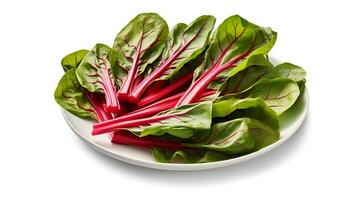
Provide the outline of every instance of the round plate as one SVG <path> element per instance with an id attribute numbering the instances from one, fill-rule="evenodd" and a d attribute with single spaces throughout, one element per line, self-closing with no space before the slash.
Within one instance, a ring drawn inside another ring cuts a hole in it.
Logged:
<path id="1" fill-rule="evenodd" d="M 79 118 L 72 114 L 62 109 L 64 117 L 71 128 L 77 136 L 90 146 L 106 155 L 111 157 L 128 163 L 145 167 L 169 170 L 199 170 L 217 168 L 231 165 L 246 161 L 261 155 L 275 148 L 284 142 L 295 133 L 302 124 L 307 114 L 309 100 L 306 88 L 304 93 L 291 108 L 280 117 L 280 126 L 281 124 L 280 140 L 258 151 L 236 158 L 216 162 L 191 164 L 161 163 L 155 161 L 151 155 L 150 151 L 147 149 L 124 145 L 112 144 L 108 136 L 106 135 L 92 136 L 91 133 L 93 122 Z"/>

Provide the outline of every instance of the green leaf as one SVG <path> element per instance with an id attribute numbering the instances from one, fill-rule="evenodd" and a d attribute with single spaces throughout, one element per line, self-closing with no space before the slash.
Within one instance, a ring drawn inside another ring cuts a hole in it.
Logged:
<path id="1" fill-rule="evenodd" d="M 213 125 L 210 136 L 208 139 L 200 144 L 185 144 L 185 146 L 197 148 L 205 148 L 229 154 L 244 154 L 256 151 L 275 142 L 279 139 L 279 132 L 273 130 L 266 125 L 262 123 L 257 120 L 248 118 L 239 118 L 234 120 L 218 123 Z"/>
<path id="2" fill-rule="evenodd" d="M 168 27 L 164 19 L 161 18 L 158 14 L 152 13 L 142 13 L 137 16 L 128 23 L 118 34 L 115 39 L 112 51 L 113 56 L 112 59 L 113 69 L 117 78 L 117 82 L 121 85 L 124 81 L 126 79 L 134 80 L 137 75 L 145 71 L 147 65 L 154 62 L 161 54 L 165 44 L 168 32 Z M 133 71 L 131 73 L 127 74 L 129 71 Z"/>
<path id="3" fill-rule="evenodd" d="M 257 85 L 251 90 L 248 93 L 248 97 L 255 98 L 260 98 L 271 108 L 279 115 L 280 115 L 292 106 L 295 102 L 299 96 L 300 92 L 298 84 L 294 81 L 288 78 L 276 78 L 274 79 L 266 80 Z"/>
<path id="4" fill-rule="evenodd" d="M 88 52 L 88 50 L 83 49 L 71 53 L 67 55 L 62 59 L 61 64 L 65 72 L 73 68 L 77 68 L 85 56 Z"/>
<path id="5" fill-rule="evenodd" d="M 239 94 L 247 91 L 263 80 L 268 79 L 274 78 L 279 76 L 272 64 L 262 55 L 258 54 L 250 57 L 246 63 L 245 69 L 239 72 L 234 75 L 229 77 L 219 89 L 222 91 L 220 95 L 235 94 Z"/>
<path id="6" fill-rule="evenodd" d="M 169 35 L 165 48 L 163 52 L 163 58 L 161 63 L 170 62 L 169 70 L 166 70 L 165 75 L 161 76 L 159 80 L 166 80 L 170 78 L 174 75 L 188 62 L 196 57 L 204 51 L 207 45 L 210 40 L 210 35 L 212 30 L 215 23 L 215 18 L 212 16 L 201 16 L 195 20 L 188 26 L 182 23 L 177 24 L 172 30 Z"/>
<path id="7" fill-rule="evenodd" d="M 306 74 L 305 70 L 302 68 L 298 66 L 291 63 L 286 62 L 281 64 L 280 64 L 275 67 L 276 71 L 278 72 L 281 77 L 285 77 L 293 80 L 298 83 L 302 82 L 305 80 Z"/>
<path id="8" fill-rule="evenodd" d="M 81 118 L 89 118 L 96 119 L 96 115 L 92 106 L 86 97 L 83 89 L 79 83 L 76 76 L 74 67 L 65 73 L 59 82 L 54 94 L 55 99 L 58 104 L 66 110 L 77 116 Z"/>
<path id="9" fill-rule="evenodd" d="M 128 128 L 122 128 L 130 131 L 139 136 L 155 135 L 160 136 L 166 133 L 175 136 L 179 138 L 188 138 L 193 136 L 196 131 L 206 130 L 210 129 L 212 114 L 212 102 L 200 102 L 202 103 L 182 106 L 154 116 L 150 118 L 146 118 L 147 122 L 143 125 L 143 122 L 141 125 Z"/>
<path id="10" fill-rule="evenodd" d="M 240 71 L 244 70 L 248 65 L 249 58 L 259 54 L 266 55 L 273 46 L 276 40 L 277 33 L 268 28 L 263 28 L 253 24 L 236 15 L 225 20 L 217 29 L 213 40 L 206 52 L 205 60 L 203 64 L 195 70 L 194 76 L 195 80 L 186 91 L 184 95 L 178 101 L 177 105 L 184 105 L 192 103 L 202 94 L 203 94 L 207 87 L 209 88 L 213 85 L 216 87 L 223 83 L 229 76 L 233 76 Z M 214 85 L 210 83 L 215 82 Z"/>
<path id="11" fill-rule="evenodd" d="M 215 33 L 213 42 L 210 45 L 206 53 L 206 58 L 204 63 L 196 72 L 197 76 L 203 73 L 202 72 L 211 68 L 218 68 L 226 64 L 230 63 L 230 66 L 239 66 L 228 72 L 219 74 L 221 77 L 231 75 L 231 76 L 244 69 L 244 66 L 249 66 L 243 61 L 247 58 L 256 54 L 267 54 L 273 46 L 277 37 L 277 33 L 268 28 L 263 28 L 249 22 L 238 15 L 234 15 L 226 19 L 218 28 Z M 240 56 L 245 55 L 240 59 L 236 59 Z"/>
<path id="12" fill-rule="evenodd" d="M 216 102 L 213 104 L 212 115 L 213 118 L 219 118 L 214 121 L 227 121 L 233 119 L 245 117 L 252 118 L 260 121 L 268 126 L 275 131 L 279 131 L 279 121 L 278 117 L 274 111 L 266 105 L 262 99 L 258 98 L 247 98 L 243 99 L 229 99 Z"/>
<path id="13" fill-rule="evenodd" d="M 153 69 L 151 74 L 145 77 L 137 87 L 133 91 L 130 96 L 132 100 L 133 99 L 139 100 L 146 90 L 154 81 L 159 80 L 167 80 L 171 78 L 177 74 L 185 64 L 192 60 L 201 54 L 205 49 L 209 41 L 209 37 L 212 30 L 215 22 L 215 18 L 211 16 L 201 16 L 187 26 L 181 23 L 175 26 L 169 35 L 167 43 L 164 51 L 162 55 L 162 60 L 160 64 L 154 69 Z"/>
<path id="14" fill-rule="evenodd" d="M 116 87 L 113 78 L 109 59 L 111 49 L 107 46 L 103 44 L 96 44 L 94 48 L 88 52 L 88 53 L 83 59 L 81 63 L 76 70 L 77 77 L 80 84 L 89 91 L 93 93 L 100 93 L 104 94 L 106 102 L 106 108 L 108 112 L 120 112 L 119 104 L 116 95 Z"/>

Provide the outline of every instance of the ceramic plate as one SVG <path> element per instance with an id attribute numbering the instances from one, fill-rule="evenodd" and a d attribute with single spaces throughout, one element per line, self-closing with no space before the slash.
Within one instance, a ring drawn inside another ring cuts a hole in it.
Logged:
<path id="1" fill-rule="evenodd" d="M 155 161 L 151 155 L 150 150 L 141 148 L 124 145 L 111 144 L 109 137 L 106 135 L 92 136 L 91 133 L 93 122 L 79 118 L 64 110 L 62 110 L 65 119 L 75 134 L 90 146 L 106 155 L 118 160 L 145 167 L 169 170 L 199 170 L 217 168 L 232 165 L 246 161 L 261 155 L 279 146 L 294 134 L 302 124 L 307 114 L 309 100 L 307 91 L 306 89 L 302 97 L 301 95 L 296 103 L 280 117 L 281 132 L 281 136 L 280 140 L 260 150 L 250 154 L 232 159 L 217 162 L 193 164 L 182 164 L 160 163 Z"/>

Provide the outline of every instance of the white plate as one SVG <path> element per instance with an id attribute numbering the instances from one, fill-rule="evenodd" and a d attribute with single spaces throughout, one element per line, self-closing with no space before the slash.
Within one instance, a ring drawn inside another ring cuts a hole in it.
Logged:
<path id="1" fill-rule="evenodd" d="M 169 170 L 199 170 L 217 168 L 231 165 L 246 161 L 261 155 L 275 148 L 284 142 L 295 133 L 302 124 L 307 114 L 309 100 L 307 90 L 305 90 L 304 94 L 296 103 L 296 104 L 280 117 L 281 132 L 281 136 L 280 140 L 256 152 L 243 156 L 227 160 L 209 163 L 191 164 L 160 163 L 155 161 L 151 155 L 150 151 L 146 149 L 124 145 L 112 144 L 111 143 L 107 135 L 92 136 L 91 133 L 93 122 L 79 118 L 68 112 L 63 110 L 64 117 L 71 128 L 85 143 L 106 155 L 121 161 L 128 162 L 128 163 L 145 167 Z"/>

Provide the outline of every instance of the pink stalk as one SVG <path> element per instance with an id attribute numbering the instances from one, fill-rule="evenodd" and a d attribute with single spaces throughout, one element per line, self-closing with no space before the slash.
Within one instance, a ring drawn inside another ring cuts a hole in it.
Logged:
<path id="1" fill-rule="evenodd" d="M 139 85 L 130 95 L 131 99 L 135 99 L 138 101 L 144 93 L 147 88 L 158 78 L 164 74 L 168 69 L 172 68 L 172 65 L 180 56 L 187 48 L 194 39 L 196 38 L 197 34 L 189 40 L 184 44 L 174 53 L 157 68 L 148 76 L 144 78 L 144 79 Z"/>
<path id="2" fill-rule="evenodd" d="M 104 108 L 107 113 L 119 113 L 121 109 L 120 110 L 120 105 L 116 97 L 116 88 L 112 79 L 110 76 L 109 68 L 108 66 L 104 66 L 106 67 L 100 69 L 102 73 L 98 73 L 98 75 L 102 80 L 101 85 L 102 83 L 103 89 L 105 91 L 103 91 L 105 98 L 106 104 L 105 102 Z"/>
<path id="3" fill-rule="evenodd" d="M 114 143 L 119 144 L 132 145 L 142 147 L 150 148 L 154 147 L 163 148 L 175 151 L 176 150 L 184 149 L 185 147 L 179 143 L 170 141 L 165 141 L 159 140 L 153 137 L 148 136 L 144 137 L 140 137 L 133 135 L 133 134 L 122 131 L 123 132 L 115 133 L 113 136 L 111 142 Z"/>
<path id="4" fill-rule="evenodd" d="M 157 122 L 163 120 L 173 117 L 175 117 L 178 115 L 176 114 L 165 114 L 167 115 L 154 116 L 147 118 L 141 119 L 137 119 L 125 121 L 113 124 L 107 124 L 109 125 L 99 127 L 95 125 L 93 127 L 92 135 L 97 135 L 107 133 L 113 131 L 121 130 L 126 128 L 130 128 L 139 126 L 146 125 Z"/>
<path id="5" fill-rule="evenodd" d="M 101 122 L 93 125 L 93 128 L 96 129 L 100 127 L 104 127 L 110 125 L 110 124 L 119 123 L 130 120 L 138 119 L 148 117 L 150 117 L 160 112 L 174 108 L 178 100 L 184 93 L 185 92 L 180 93 L 150 105 L 134 111 L 123 115 L 119 117 Z M 214 94 L 216 92 L 214 91 L 207 91 L 198 99 L 194 101 L 201 101 L 203 97 Z"/>
<path id="6" fill-rule="evenodd" d="M 235 63 L 244 58 L 249 54 L 254 44 L 250 49 L 243 53 L 235 57 L 226 63 L 222 65 L 218 66 L 213 66 L 196 81 L 192 84 L 186 92 L 180 99 L 177 104 L 176 107 L 192 103 L 194 100 L 198 98 L 207 87 L 209 83 L 211 83 L 217 76 L 219 74 L 225 70 L 227 69 L 235 66 Z"/>
<path id="7" fill-rule="evenodd" d="M 91 104 L 94 109 L 94 111 L 96 114 L 98 122 L 103 122 L 112 119 L 112 116 L 106 112 L 104 111 L 103 104 L 97 96 L 95 96 L 95 94 L 88 92 L 84 92 L 85 95 Z M 109 132 L 109 136 L 111 139 L 114 134 L 114 132 Z"/>
<path id="8" fill-rule="evenodd" d="M 192 80 L 193 76 L 193 73 L 188 73 L 188 74 L 181 78 L 177 81 L 173 83 L 159 91 L 154 91 L 157 93 L 154 93 L 148 96 L 141 99 L 137 104 L 140 108 L 141 107 L 145 106 L 162 98 L 170 94 L 175 92 L 184 85 L 191 80 Z"/>

